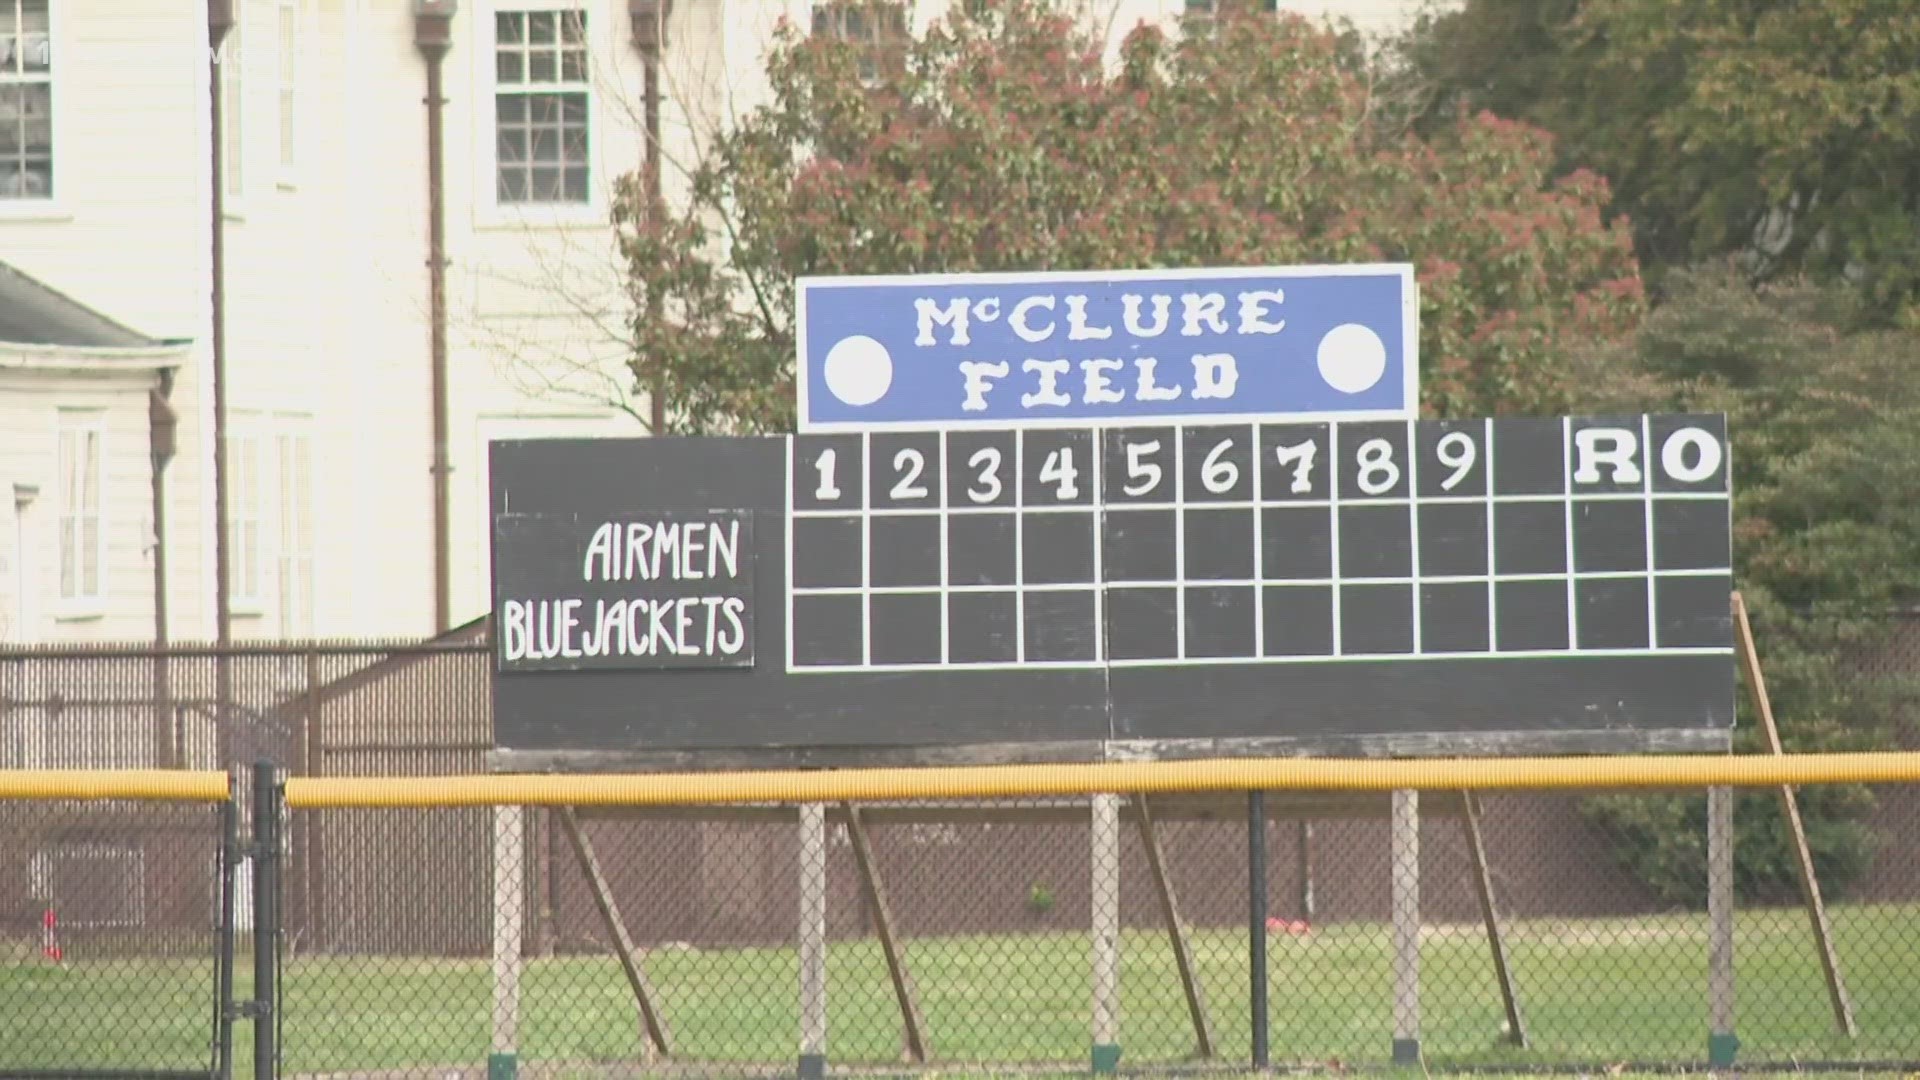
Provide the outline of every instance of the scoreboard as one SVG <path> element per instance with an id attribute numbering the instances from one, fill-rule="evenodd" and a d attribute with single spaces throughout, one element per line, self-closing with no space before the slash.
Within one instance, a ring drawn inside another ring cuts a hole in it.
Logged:
<path id="1" fill-rule="evenodd" d="M 1733 716 L 1728 450 L 1723 416 L 1646 415 L 1622 417 L 1135 426 L 495 443 L 496 728 L 502 748 L 554 750 L 950 747 L 977 743 L 1091 746 L 1115 741 L 1262 740 L 1453 732 L 1648 732 L 1729 729 Z"/>
<path id="2" fill-rule="evenodd" d="M 1368 743 L 1618 749 L 1723 743 L 1734 717 L 1729 441 L 1724 416 L 1681 414 L 1414 420 L 1411 276 L 1348 266 L 1331 273 L 1192 272 L 1166 280 L 1041 275 L 815 283 L 801 288 L 802 432 L 783 436 L 508 441 L 491 445 L 497 747 L 537 756 L 646 753 L 791 763 L 871 759 L 950 760 L 987 745 L 998 760 L 1340 748 Z M 1133 392 L 1110 389 L 1129 370 Z"/>

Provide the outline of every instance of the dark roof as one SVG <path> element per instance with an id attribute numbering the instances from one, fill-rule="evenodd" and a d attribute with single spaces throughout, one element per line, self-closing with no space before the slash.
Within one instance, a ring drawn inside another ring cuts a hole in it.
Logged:
<path id="1" fill-rule="evenodd" d="M 0 343 L 83 348 L 152 348 L 167 344 L 145 336 L 109 318 L 0 261 Z"/>

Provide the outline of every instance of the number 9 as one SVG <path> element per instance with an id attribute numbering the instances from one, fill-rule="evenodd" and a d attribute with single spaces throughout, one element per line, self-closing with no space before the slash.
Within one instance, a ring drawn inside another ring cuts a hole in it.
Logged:
<path id="1" fill-rule="evenodd" d="M 1452 474 L 1442 481 L 1440 486 L 1443 491 L 1450 491 L 1463 481 L 1477 460 L 1477 448 L 1472 438 L 1463 431 L 1453 431 L 1442 437 L 1437 444 L 1436 455 L 1441 464 L 1453 470 Z"/>

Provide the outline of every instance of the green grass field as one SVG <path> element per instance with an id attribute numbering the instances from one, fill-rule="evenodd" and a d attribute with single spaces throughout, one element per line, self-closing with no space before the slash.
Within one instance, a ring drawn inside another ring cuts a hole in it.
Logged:
<path id="1" fill-rule="evenodd" d="M 1484 937 L 1476 927 L 1430 928 L 1423 945 L 1424 1043 L 1431 1066 L 1703 1061 L 1707 1032 L 1705 919 L 1688 915 L 1618 921 L 1516 922 L 1509 929 L 1510 953 L 1533 1049 L 1524 1052 L 1501 1043 L 1502 1010 Z M 1742 912 L 1737 932 L 1738 1016 L 1743 1061 L 1920 1059 L 1920 908 L 1844 906 L 1833 911 L 1839 946 L 1862 1033 L 1853 1042 L 1836 1035 L 1804 918 L 1795 910 Z M 481 1065 L 489 1048 L 490 981 L 485 961 L 295 956 L 287 963 L 284 1064 L 287 1074 Z M 188 961 L 89 962 L 81 956 L 64 970 L 36 964 L 0 968 L 0 1067 L 194 1067 L 205 1060 L 211 1002 L 210 965 Z M 959 1069 L 986 1062 L 1075 1065 L 1087 1059 L 1089 1034 L 1088 942 L 1082 935 L 911 939 L 907 951 L 935 1058 Z M 1270 944 L 1272 1056 L 1275 1062 L 1381 1064 L 1390 1046 L 1390 937 L 1381 924 L 1349 924 L 1298 937 L 1275 933 Z M 791 949 L 662 949 L 647 959 L 680 1060 L 786 1066 L 797 1052 L 796 961 Z M 635 1006 L 611 957 L 529 961 L 523 977 L 522 1060 L 561 1065 L 633 1059 L 639 1048 Z M 1124 936 L 1122 1066 L 1192 1062 L 1194 1038 L 1165 934 L 1136 930 Z M 830 1058 L 836 1065 L 882 1065 L 901 1062 L 899 1017 L 875 942 L 834 943 L 829 958 Z M 1248 1039 L 1245 931 L 1204 929 L 1192 936 L 1222 1061 L 1244 1061 Z M 249 1028 L 241 1024 L 236 1038 L 244 1066 Z"/>

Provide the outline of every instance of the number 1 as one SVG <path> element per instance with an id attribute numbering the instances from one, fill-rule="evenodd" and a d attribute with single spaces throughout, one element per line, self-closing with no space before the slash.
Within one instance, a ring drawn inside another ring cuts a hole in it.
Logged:
<path id="1" fill-rule="evenodd" d="M 815 492 L 815 498 L 824 501 L 838 500 L 842 493 L 835 483 L 834 477 L 836 458 L 836 450 L 830 447 L 822 450 L 815 463 L 815 468 L 819 476 L 819 482 Z"/>

